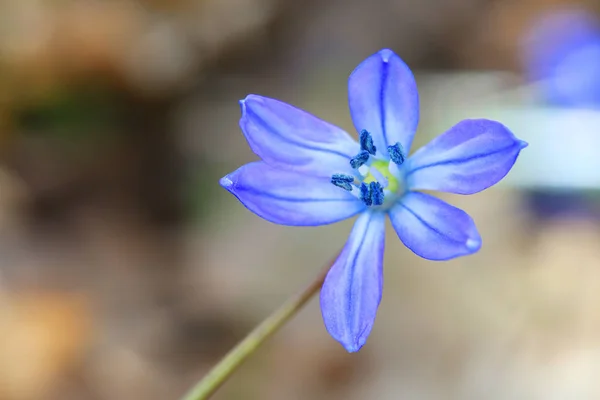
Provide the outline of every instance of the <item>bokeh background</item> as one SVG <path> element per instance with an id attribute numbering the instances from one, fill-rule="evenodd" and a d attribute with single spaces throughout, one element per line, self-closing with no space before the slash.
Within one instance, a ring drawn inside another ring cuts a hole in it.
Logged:
<path id="1" fill-rule="evenodd" d="M 421 122 L 415 148 L 464 118 L 497 118 L 530 143 L 507 182 L 474 196 L 442 196 L 473 215 L 485 243 L 477 255 L 442 263 L 424 261 L 405 249 L 388 226 L 384 297 L 372 335 L 360 353 L 350 355 L 326 333 L 314 300 L 228 381 L 214 399 L 600 399 L 600 287 L 599 138 L 600 56 L 594 34 L 597 3 L 535 0 L 0 0 L 0 400 L 62 400 L 177 399 L 260 320 L 313 278 L 344 243 L 353 221 L 317 228 L 293 228 L 273 225 L 254 216 L 217 184 L 220 177 L 254 158 L 239 130 L 238 100 L 253 92 L 290 102 L 353 132 L 346 101 L 346 77 L 361 60 L 385 46 L 394 49 L 414 70 L 421 93 Z M 539 20 L 546 14 L 580 16 L 544 30 Z M 556 95 L 566 87 L 569 97 Z"/>

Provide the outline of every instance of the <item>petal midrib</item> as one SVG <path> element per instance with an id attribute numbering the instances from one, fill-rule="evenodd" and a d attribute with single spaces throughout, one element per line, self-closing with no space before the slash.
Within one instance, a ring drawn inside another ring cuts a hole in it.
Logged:
<path id="1" fill-rule="evenodd" d="M 354 293 L 358 293 L 360 297 L 361 290 L 353 290 L 358 280 L 357 279 L 353 279 L 355 272 L 358 257 L 361 252 L 361 250 L 365 243 L 365 239 L 369 230 L 370 225 L 373 221 L 373 215 L 369 215 L 369 219 L 364 229 L 363 234 L 361 238 L 360 243 L 356 249 L 351 264 L 351 268 L 349 276 L 351 281 L 349 287 L 350 291 L 349 292 L 349 299 L 347 311 L 349 316 L 352 316 L 352 324 L 354 329 L 351 331 L 356 331 L 357 326 L 356 325 L 360 319 L 354 318 L 355 314 L 353 306 L 360 304 L 360 298 L 358 300 L 354 298 Z M 353 338 L 351 338 L 352 342 L 360 337 L 366 328 L 364 326 L 361 330 L 360 334 Z"/>
<path id="2" fill-rule="evenodd" d="M 249 108 L 246 108 L 247 115 L 252 115 L 252 119 L 261 125 L 264 129 L 268 131 L 273 135 L 288 143 L 292 144 L 298 147 L 313 151 L 323 152 L 335 155 L 340 156 L 349 160 L 351 157 L 346 154 L 336 150 L 323 147 L 317 147 L 308 145 L 304 142 L 298 141 L 293 140 L 281 134 L 269 124 L 267 123 L 265 119 L 260 116 Z"/>
<path id="3" fill-rule="evenodd" d="M 435 162 L 420 166 L 410 170 L 406 173 L 405 178 L 420 170 L 432 167 L 435 167 L 444 165 L 457 164 L 467 162 L 486 157 L 490 156 L 509 150 L 514 147 L 519 145 L 518 143 L 514 143 L 510 145 L 493 151 L 488 153 L 479 154 L 472 156 L 460 158 L 456 158 L 452 159 Z"/>
<path id="4" fill-rule="evenodd" d="M 463 244 L 466 242 L 463 240 L 459 240 L 452 237 L 442 232 L 437 228 L 433 226 L 421 217 L 411 209 L 405 205 L 400 201 L 396 204 L 403 208 L 416 218 L 421 223 L 426 227 L 434 232 L 440 236 L 458 244 Z"/>

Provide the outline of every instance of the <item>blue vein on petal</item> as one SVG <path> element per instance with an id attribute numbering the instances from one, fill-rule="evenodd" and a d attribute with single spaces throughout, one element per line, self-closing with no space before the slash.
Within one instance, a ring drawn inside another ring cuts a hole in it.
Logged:
<path id="1" fill-rule="evenodd" d="M 382 59 L 381 79 L 380 98 L 380 106 L 381 122 L 381 126 L 384 144 L 384 148 L 387 149 L 388 145 L 386 130 L 386 119 L 385 100 L 389 67 L 388 62 Z"/>
<path id="2" fill-rule="evenodd" d="M 400 202 L 399 201 L 398 205 L 405 209 L 411 214 L 420 222 L 426 227 L 430 229 L 440 236 L 456 243 L 463 244 L 467 241 L 463 241 L 456 239 L 455 239 L 443 233 L 438 229 L 434 227 L 427 222 L 423 219 L 411 209 Z"/>
<path id="3" fill-rule="evenodd" d="M 255 195 L 272 199 L 290 202 L 298 203 L 321 202 L 354 202 L 358 200 L 357 198 L 353 197 L 342 199 L 300 199 L 288 198 L 268 193 L 241 187 L 241 189 Z"/>
<path id="4" fill-rule="evenodd" d="M 476 155 L 468 157 L 456 159 L 441 161 L 417 167 L 411 170 L 406 173 L 405 178 L 416 172 L 423 169 L 431 167 L 435 167 L 445 165 L 457 164 L 471 161 L 475 160 L 500 153 L 509 150 L 514 147 L 519 147 L 519 143 L 517 141 L 516 143 L 506 147 L 488 153 Z"/>
<path id="5" fill-rule="evenodd" d="M 353 315 L 353 306 L 356 303 L 353 297 L 353 291 L 352 289 L 354 280 L 351 279 L 354 277 L 354 272 L 356 268 L 357 259 L 364 244 L 366 239 L 370 224 L 372 223 L 373 214 L 371 214 L 366 226 L 362 237 L 359 245 L 356 251 L 351 264 L 350 279 L 352 281 L 350 287 L 350 300 L 347 307 L 348 315 Z M 360 333 L 357 337 L 353 337 L 352 340 L 358 339 L 364 332 L 367 328 L 368 324 L 362 328 Z M 352 342 L 354 346 L 358 345 L 358 342 Z M 355 322 L 353 318 L 353 323 Z"/>
<path id="6" fill-rule="evenodd" d="M 281 135 L 270 125 L 262 118 L 260 117 L 248 107 L 244 105 L 244 110 L 248 116 L 252 115 L 255 120 L 267 130 L 284 141 L 308 150 L 319 151 L 332 154 L 346 158 L 350 157 L 346 154 L 333 150 L 310 146 L 303 143 L 292 140 L 286 137 Z"/>

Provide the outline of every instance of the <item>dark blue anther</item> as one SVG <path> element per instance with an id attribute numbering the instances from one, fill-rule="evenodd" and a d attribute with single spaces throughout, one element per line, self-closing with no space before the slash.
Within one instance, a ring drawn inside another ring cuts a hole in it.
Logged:
<path id="1" fill-rule="evenodd" d="M 402 147 L 400 143 L 397 143 L 391 146 L 388 146 L 388 151 L 390 158 L 395 164 L 400 165 L 404 163 L 405 159 L 405 155 Z"/>
<path id="2" fill-rule="evenodd" d="M 367 206 L 371 206 L 372 202 L 370 194 L 370 186 L 366 185 L 365 183 L 361 183 L 360 190 L 360 200 L 364 202 Z"/>
<path id="3" fill-rule="evenodd" d="M 366 150 L 362 150 L 361 152 L 350 160 L 350 164 L 353 169 L 356 169 L 363 165 L 367 162 L 369 158 L 369 154 Z"/>
<path id="4" fill-rule="evenodd" d="M 349 184 L 354 181 L 354 177 L 349 175 L 341 174 L 334 174 L 331 178 L 331 183 L 338 187 L 339 187 L 348 191 L 352 191 L 352 186 Z"/>
<path id="5" fill-rule="evenodd" d="M 370 195 L 372 204 L 378 206 L 383 204 L 384 199 L 384 195 L 383 188 L 379 182 L 370 182 L 369 187 Z"/>
<path id="6" fill-rule="evenodd" d="M 376 148 L 374 145 L 373 140 L 371 135 L 368 131 L 363 129 L 360 133 L 359 138 L 361 150 L 367 151 L 369 154 L 374 155 L 376 154 Z"/>
<path id="7" fill-rule="evenodd" d="M 376 182 L 370 182 L 368 185 L 363 182 L 359 188 L 360 190 L 360 200 L 364 202 L 365 205 L 370 206 L 378 206 L 383 204 L 384 200 L 384 195 L 383 188 L 380 183 Z"/>

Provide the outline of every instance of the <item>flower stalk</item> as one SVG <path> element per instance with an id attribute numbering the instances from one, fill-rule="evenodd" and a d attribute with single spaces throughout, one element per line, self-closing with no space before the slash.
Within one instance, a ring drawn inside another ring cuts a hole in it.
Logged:
<path id="1" fill-rule="evenodd" d="M 246 359 L 250 356 L 271 336 L 276 332 L 310 300 L 321 288 L 331 264 L 329 262 L 319 275 L 307 286 L 302 291 L 290 298 L 274 312 L 264 320 L 215 365 L 202 380 L 201 380 L 180 400 L 204 400 L 210 398 L 215 392 L 233 373 Z"/>

